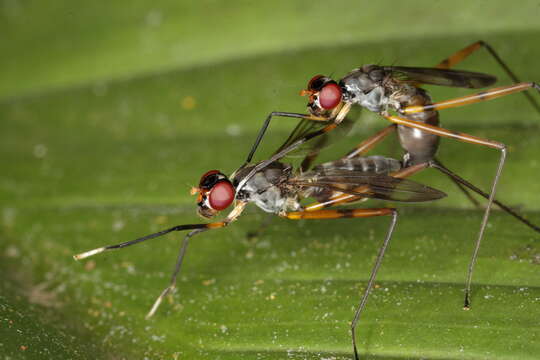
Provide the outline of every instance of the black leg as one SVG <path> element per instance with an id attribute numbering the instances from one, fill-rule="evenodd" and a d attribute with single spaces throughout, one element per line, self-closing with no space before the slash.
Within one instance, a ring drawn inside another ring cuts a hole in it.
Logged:
<path id="1" fill-rule="evenodd" d="M 358 352 L 356 342 L 356 326 L 360 318 L 360 316 L 367 302 L 367 300 L 371 291 L 379 268 L 382 262 L 383 257 L 387 247 L 391 239 L 397 220 L 398 214 L 396 210 L 392 208 L 392 220 L 388 229 L 387 234 L 380 249 L 378 254 L 374 265 L 367 285 L 362 298 L 359 305 L 356 310 L 351 326 L 352 343 L 354 352 L 355 360 L 359 360 Z"/>
<path id="2" fill-rule="evenodd" d="M 263 124 L 261 128 L 246 160 L 245 163 L 250 163 L 259 145 L 263 138 L 272 118 L 275 116 L 295 118 L 302 119 L 306 119 L 316 121 L 327 121 L 327 119 L 314 117 L 313 115 L 296 113 L 284 112 L 271 112 L 267 117 Z"/>
<path id="3" fill-rule="evenodd" d="M 445 173 L 452 181 L 462 192 L 473 204 L 477 209 L 481 209 L 481 205 L 476 198 L 474 198 L 467 188 L 454 177 L 451 175 L 446 173 L 446 172 L 442 172 Z M 444 167 L 441 162 L 437 159 L 434 160 L 439 166 Z M 443 170 L 437 169 L 441 171 Z"/>
<path id="4" fill-rule="evenodd" d="M 174 290 L 176 286 L 176 282 L 177 276 L 180 271 L 187 248 L 189 243 L 189 239 L 193 236 L 208 229 L 198 229 L 190 232 L 184 237 L 177 260 L 174 271 L 173 271 L 169 285 L 164 289 L 155 301 L 153 305 L 148 313 L 145 318 L 148 319 L 154 315 L 162 301 L 168 293 Z"/>
<path id="5" fill-rule="evenodd" d="M 437 160 L 433 160 L 430 164 L 430 167 L 434 168 L 440 171 L 448 176 L 454 181 L 458 184 L 460 184 L 468 188 L 483 197 L 489 200 L 489 195 L 474 185 L 459 176 L 447 168 L 443 165 Z M 506 205 L 498 200 L 494 199 L 493 203 L 495 204 L 503 210 L 535 231 L 540 232 L 540 227 L 533 224 L 522 216 Z"/>

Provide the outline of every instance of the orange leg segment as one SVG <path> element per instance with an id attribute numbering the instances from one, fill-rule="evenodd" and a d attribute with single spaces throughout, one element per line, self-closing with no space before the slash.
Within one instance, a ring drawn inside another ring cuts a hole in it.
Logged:
<path id="1" fill-rule="evenodd" d="M 403 114 L 410 114 L 434 110 L 436 111 L 451 108 L 462 106 L 489 100 L 515 93 L 524 91 L 533 88 L 537 89 L 540 93 L 540 85 L 533 82 L 527 83 L 520 83 L 507 86 L 494 88 L 486 91 L 466 96 L 421 106 L 413 106 L 405 107 L 399 111 Z"/>
<path id="2" fill-rule="evenodd" d="M 494 141 L 481 138 L 471 135 L 452 131 L 439 127 L 431 125 L 425 123 L 404 118 L 396 116 L 383 116 L 388 120 L 396 124 L 414 128 L 433 134 L 443 137 L 453 138 L 465 142 L 485 146 L 497 149 L 504 149 L 505 145 L 501 143 Z"/>
<path id="3" fill-rule="evenodd" d="M 454 54 L 440 62 L 436 67 L 442 69 L 448 69 L 455 66 L 477 50 L 484 47 L 487 51 L 501 67 L 512 80 L 515 83 L 519 83 L 521 82 L 517 76 L 513 73 L 505 62 L 501 58 L 493 48 L 487 43 L 481 40 L 480 40 L 460 50 Z M 536 100 L 527 92 L 523 92 L 523 94 L 527 99 L 532 106 L 540 113 L 540 106 Z"/>
<path id="4" fill-rule="evenodd" d="M 344 157 L 348 159 L 363 155 L 372 149 L 376 145 L 380 142 L 390 134 L 396 130 L 396 125 L 392 124 L 362 142 L 358 145 Z"/>
<path id="5" fill-rule="evenodd" d="M 371 217 L 377 216 L 388 215 L 392 213 L 393 209 L 385 208 L 381 208 L 377 209 L 342 209 L 320 210 L 309 210 L 297 212 L 290 212 L 285 214 L 284 217 L 292 220 L 307 219 L 327 219 L 348 218 Z"/>
<path id="6" fill-rule="evenodd" d="M 485 43 L 482 41 L 478 41 L 460 50 L 449 57 L 440 62 L 436 67 L 440 69 L 449 69 L 453 67 L 462 61 L 470 55 L 482 47 Z"/>

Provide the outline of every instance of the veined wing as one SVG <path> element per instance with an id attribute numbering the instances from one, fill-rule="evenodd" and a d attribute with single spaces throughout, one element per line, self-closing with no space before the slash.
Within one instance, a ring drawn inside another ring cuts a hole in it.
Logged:
<path id="1" fill-rule="evenodd" d="M 353 126 L 355 121 L 347 117 L 339 125 L 336 129 L 308 141 L 287 154 L 286 158 L 293 158 L 304 157 L 307 155 L 314 155 L 324 148 L 336 142 L 340 139 L 347 135 Z M 315 121 L 304 119 L 298 123 L 287 139 L 274 153 L 277 153 L 299 140 L 310 134 L 323 128 L 329 124 L 329 122 L 323 121 Z"/>
<path id="2" fill-rule="evenodd" d="M 494 84 L 498 80 L 494 76 L 482 73 L 457 70 L 432 68 L 393 66 L 383 66 L 383 70 L 391 73 L 391 76 L 401 81 L 425 84 L 465 88 L 483 88 Z"/>
<path id="3" fill-rule="evenodd" d="M 327 170 L 323 173 L 312 171 L 299 175 L 290 179 L 288 183 L 305 188 L 311 188 L 311 197 L 327 197 L 329 198 L 337 192 L 354 195 L 361 197 L 406 202 L 419 202 L 436 200 L 445 197 L 445 193 L 430 187 L 411 180 L 396 178 L 389 175 L 337 169 L 335 170 Z"/>
<path id="4" fill-rule="evenodd" d="M 286 140 L 275 152 L 276 154 L 293 143 L 298 140 L 302 138 L 307 134 L 319 130 L 328 124 L 327 122 L 318 121 L 314 121 L 306 119 L 302 119 L 293 130 L 289 136 Z M 298 148 L 292 152 L 297 153 Z"/>

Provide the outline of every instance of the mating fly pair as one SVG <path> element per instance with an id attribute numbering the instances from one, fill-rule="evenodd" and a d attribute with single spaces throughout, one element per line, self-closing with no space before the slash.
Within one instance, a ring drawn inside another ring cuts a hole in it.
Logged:
<path id="1" fill-rule="evenodd" d="M 457 133 L 438 127 L 438 110 L 490 99 L 533 87 L 540 90 L 536 83 L 522 83 L 440 103 L 433 103 L 426 91 L 417 86 L 424 84 L 477 88 L 492 85 L 496 79 L 490 75 L 447 69 L 484 45 L 517 83 L 517 79 L 486 43 L 478 42 L 459 52 L 432 69 L 424 68 L 389 67 L 370 65 L 355 70 L 341 80 L 339 84 L 324 76 L 313 77 L 303 94 L 309 95 L 309 115 L 277 112 L 271 113 L 265 122 L 245 163 L 229 178 L 215 169 L 203 175 L 197 188 L 192 189 L 192 194 L 198 194 L 198 213 L 209 219 L 234 204 L 233 208 L 223 220 L 204 224 L 180 225 L 124 243 L 102 247 L 74 256 L 78 260 L 109 250 L 118 249 L 161 236 L 171 232 L 189 230 L 183 241 L 169 286 L 158 297 L 147 316 L 152 316 L 165 296 L 173 290 L 191 237 L 204 231 L 225 227 L 238 218 L 248 203 L 254 203 L 265 211 L 290 219 L 325 219 L 367 217 L 389 215 L 391 222 L 351 325 L 354 354 L 358 358 L 355 336 L 356 325 L 365 306 L 379 267 L 397 221 L 397 212 L 394 208 L 358 209 L 327 209 L 331 207 L 352 203 L 371 198 L 413 202 L 435 200 L 446 195 L 442 192 L 404 178 L 428 167 L 435 167 L 451 177 L 455 182 L 489 198 L 467 279 L 466 306 L 469 305 L 469 289 L 472 271 L 491 205 L 494 202 L 531 227 L 538 229 L 510 209 L 494 199 L 495 189 L 504 161 L 506 150 L 503 144 L 465 134 Z M 486 194 L 444 167 L 434 158 L 440 136 L 499 149 L 501 156 L 490 194 Z M 363 142 L 342 159 L 310 168 L 329 132 L 341 125 L 353 105 L 359 105 L 382 115 L 394 124 Z M 283 116 L 303 119 L 283 146 L 267 160 L 251 165 L 252 158 L 273 116 Z M 402 162 L 378 156 L 360 157 L 396 128 L 402 146 L 407 152 Z M 316 138 L 298 170 L 278 161 L 310 140 Z M 314 198 L 316 202 L 306 205 L 300 203 L 303 198 Z M 399 116 L 391 115 L 393 109 Z M 539 106 L 529 97 L 534 106 Z"/>

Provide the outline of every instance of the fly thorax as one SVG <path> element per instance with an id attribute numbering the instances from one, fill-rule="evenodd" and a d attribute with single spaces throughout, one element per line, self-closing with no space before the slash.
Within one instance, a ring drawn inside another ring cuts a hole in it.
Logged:
<path id="1" fill-rule="evenodd" d="M 342 79 L 340 83 L 344 91 L 343 98 L 345 102 L 359 105 L 373 112 L 379 113 L 386 110 L 390 99 L 386 96 L 384 87 L 380 81 L 375 81 L 370 78 L 369 74 L 362 72 L 362 69 L 358 69 Z"/>
<path id="2" fill-rule="evenodd" d="M 385 96 L 384 87 L 377 87 L 373 89 L 373 90 L 366 94 L 363 94 L 356 99 L 356 103 L 365 108 L 373 112 L 379 113 L 380 112 L 385 111 L 388 106 L 389 100 L 387 96 Z"/>
<path id="3" fill-rule="evenodd" d="M 237 199 L 248 202 L 252 202 L 266 212 L 273 213 L 278 213 L 287 207 L 288 196 L 287 190 L 283 185 L 283 181 L 291 171 L 288 167 L 279 167 L 283 164 L 276 163 L 257 173 L 247 181 L 237 195 Z M 244 174 L 241 172 L 239 178 Z"/>

